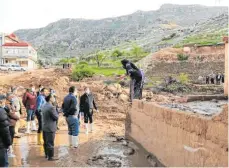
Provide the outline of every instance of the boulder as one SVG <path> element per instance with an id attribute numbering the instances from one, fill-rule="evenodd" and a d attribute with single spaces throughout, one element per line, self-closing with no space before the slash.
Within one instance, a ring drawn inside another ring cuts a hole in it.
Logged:
<path id="1" fill-rule="evenodd" d="M 118 98 L 120 100 L 124 102 L 126 102 L 130 99 L 129 98 L 128 96 L 124 94 L 120 94 Z"/>

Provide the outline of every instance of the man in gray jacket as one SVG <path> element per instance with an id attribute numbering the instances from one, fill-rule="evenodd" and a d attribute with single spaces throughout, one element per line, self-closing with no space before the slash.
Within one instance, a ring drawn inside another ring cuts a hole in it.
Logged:
<path id="1" fill-rule="evenodd" d="M 50 161 L 58 160 L 53 158 L 54 156 L 54 146 L 55 134 L 57 130 L 57 127 L 56 122 L 58 119 L 58 114 L 55 107 L 51 104 L 53 104 L 55 100 L 53 95 L 51 94 L 44 99 L 46 99 L 46 103 L 42 108 L 41 110 L 42 114 L 42 119 L 43 135 L 44 145 L 45 157 Z"/>

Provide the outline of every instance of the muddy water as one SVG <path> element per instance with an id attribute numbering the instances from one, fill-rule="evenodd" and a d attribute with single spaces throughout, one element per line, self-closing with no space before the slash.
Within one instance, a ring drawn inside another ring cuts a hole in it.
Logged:
<path id="1" fill-rule="evenodd" d="M 195 101 L 186 103 L 178 104 L 164 104 L 161 106 L 165 106 L 171 108 L 177 109 L 179 110 L 192 112 L 210 116 L 220 112 L 223 110 L 224 105 L 226 105 L 228 103 L 227 100 L 221 100 L 217 101 Z"/>
<path id="2" fill-rule="evenodd" d="M 132 148 L 126 145 L 127 141 L 122 139 L 117 141 L 117 137 L 112 137 L 107 134 L 103 136 L 103 138 L 96 136 L 100 134 L 99 130 L 98 130 L 91 134 L 87 135 L 82 132 L 80 134 L 80 145 L 78 149 L 68 148 L 68 139 L 67 130 L 65 129 L 57 132 L 55 142 L 55 156 L 59 158 L 59 160 L 52 162 L 47 161 L 44 157 L 43 147 L 36 144 L 36 133 L 24 136 L 18 139 L 15 139 L 14 148 L 14 152 L 17 158 L 9 158 L 10 166 L 37 167 L 74 167 L 78 166 L 85 167 L 92 166 L 119 167 L 123 166 L 127 167 L 132 166 L 140 167 L 147 166 L 151 166 L 147 160 L 145 155 L 139 151 Z"/>

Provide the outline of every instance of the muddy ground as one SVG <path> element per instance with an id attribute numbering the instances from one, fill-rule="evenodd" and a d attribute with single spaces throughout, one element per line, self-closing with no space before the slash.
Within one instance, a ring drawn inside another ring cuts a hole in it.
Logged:
<path id="1" fill-rule="evenodd" d="M 151 166 L 150 162 L 147 158 L 147 154 L 143 150 L 138 148 L 131 142 L 124 139 L 125 129 L 125 119 L 127 110 L 131 107 L 127 100 L 125 101 L 128 91 L 124 89 L 119 90 L 114 87 L 107 88 L 102 81 L 98 81 L 92 80 L 84 82 L 71 82 L 70 79 L 69 72 L 60 70 L 48 69 L 50 70 L 38 70 L 27 72 L 23 72 L 8 74 L 0 74 L 0 93 L 6 93 L 11 85 L 19 87 L 18 94 L 21 98 L 25 90 L 31 84 L 35 84 L 37 88 L 39 84 L 41 84 L 46 87 L 50 87 L 55 89 L 58 97 L 59 104 L 61 104 L 64 97 L 68 92 L 68 88 L 72 85 L 76 86 L 82 95 L 83 87 L 89 86 L 95 95 L 97 104 L 99 108 L 99 113 L 95 113 L 94 117 L 95 119 L 95 131 L 88 135 L 85 134 L 83 125 L 81 125 L 80 134 L 80 144 L 78 149 L 73 149 L 68 146 L 68 139 L 66 123 L 64 117 L 60 116 L 59 124 L 60 130 L 57 132 L 55 142 L 55 156 L 59 158 L 59 160 L 54 162 L 48 162 L 44 157 L 43 147 L 36 144 L 36 131 L 29 135 L 24 135 L 26 122 L 25 120 L 26 114 L 23 108 L 23 114 L 20 121 L 21 127 L 20 134 L 21 132 L 22 137 L 15 140 L 13 147 L 17 158 L 10 158 L 10 166 L 22 166 L 47 167 L 51 166 L 54 167 L 99 166 L 111 167 L 132 166 L 140 167 L 147 166 Z M 121 98 L 117 96 L 121 94 Z"/>
<path id="2" fill-rule="evenodd" d="M 25 109 L 23 109 L 23 114 L 20 121 L 21 125 L 21 138 L 15 140 L 14 147 L 16 158 L 10 158 L 10 166 L 14 166 L 55 167 L 73 167 L 80 166 L 84 167 L 88 166 L 123 167 L 127 167 L 131 166 L 138 167 L 159 166 L 154 157 L 150 156 L 142 149 L 124 138 L 125 132 L 125 123 L 126 115 L 131 106 L 128 102 L 128 98 L 129 88 L 123 88 L 119 85 L 106 85 L 102 76 L 84 80 L 80 82 L 71 82 L 70 71 L 59 69 L 48 69 L 46 70 L 37 70 L 26 72 L 21 72 L 9 74 L 0 74 L 0 94 L 8 92 L 10 86 L 18 86 L 18 95 L 21 97 L 30 84 L 34 84 L 37 88 L 39 84 L 49 88 L 52 88 L 56 91 L 58 104 L 61 105 L 64 97 L 68 94 L 68 88 L 73 85 L 76 86 L 80 94 L 83 94 L 83 88 L 86 86 L 90 87 L 95 97 L 99 109 L 99 113 L 95 113 L 95 130 L 92 134 L 86 135 L 83 127 L 81 124 L 80 135 L 80 145 L 78 149 L 73 149 L 68 147 L 68 139 L 66 123 L 64 117 L 60 116 L 59 124 L 60 130 L 56 133 L 55 148 L 55 155 L 60 159 L 55 162 L 48 162 L 44 157 L 43 147 L 36 144 L 36 131 L 30 135 L 24 135 L 26 122 L 25 119 L 26 116 Z M 154 94 L 149 90 L 143 92 L 143 100 L 160 104 L 170 108 L 174 108 L 186 111 L 208 115 L 214 112 L 219 112 L 227 102 L 226 101 L 192 102 L 187 103 L 185 98 L 183 95 L 176 95 L 169 93 Z"/>

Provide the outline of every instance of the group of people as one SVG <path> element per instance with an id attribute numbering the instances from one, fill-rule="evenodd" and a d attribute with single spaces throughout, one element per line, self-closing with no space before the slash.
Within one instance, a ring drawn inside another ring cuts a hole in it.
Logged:
<path id="1" fill-rule="evenodd" d="M 58 128 L 58 123 L 59 113 L 63 112 L 68 126 L 69 144 L 72 148 L 77 148 L 79 144 L 79 130 L 80 122 L 84 117 L 85 129 L 86 134 L 93 131 L 93 108 L 98 112 L 97 106 L 96 106 L 94 98 L 88 87 L 84 89 L 85 93 L 81 96 L 78 95 L 77 89 L 73 86 L 69 88 L 69 94 L 65 97 L 60 111 L 57 101 L 56 95 L 54 90 L 46 88 L 41 85 L 39 86 L 39 90 L 36 92 L 34 85 L 30 85 L 32 86 L 24 93 L 21 104 L 17 93 L 17 88 L 12 89 L 12 92 L 10 92 L 5 95 L 0 95 L 0 167 L 8 167 L 8 157 L 14 157 L 12 144 L 14 138 L 18 132 L 20 122 L 18 122 L 22 113 L 22 105 L 25 107 L 27 116 L 26 118 L 27 122 L 25 134 L 29 134 L 33 131 L 37 131 L 37 145 L 43 145 L 45 158 L 50 161 L 56 160 L 54 157 L 54 145 L 55 135 Z M 36 127 L 36 123 L 35 118 L 37 118 L 38 124 L 38 130 Z"/>
<path id="2" fill-rule="evenodd" d="M 219 84 L 224 83 L 224 74 L 222 74 L 218 73 L 217 75 L 213 74 L 209 75 L 206 76 L 206 84 L 214 84 L 221 85 Z"/>
<path id="3" fill-rule="evenodd" d="M 58 129 L 58 123 L 59 113 L 62 113 L 66 120 L 68 126 L 69 146 L 75 148 L 77 148 L 79 144 L 79 129 L 83 119 L 84 119 L 85 131 L 86 134 L 93 131 L 93 115 L 94 109 L 98 112 L 94 97 L 89 88 L 87 87 L 84 88 L 84 94 L 80 96 L 75 86 L 71 86 L 69 89 L 69 93 L 64 99 L 61 107 L 58 106 L 55 90 L 46 88 L 40 85 L 36 93 L 35 85 L 31 85 L 29 89 L 26 89 L 22 99 L 22 104 L 17 94 L 17 88 L 11 88 L 9 92 L 5 95 L 0 95 L 0 167 L 8 167 L 8 157 L 14 157 L 12 144 L 15 136 L 18 136 L 18 130 L 20 126 L 20 122 L 18 122 L 22 113 L 22 106 L 25 107 L 27 116 L 25 121 L 27 121 L 25 134 L 29 134 L 33 131 L 37 131 L 37 145 L 43 145 L 45 158 L 50 161 L 56 160 L 54 157 L 54 143 L 56 132 Z M 144 73 L 128 60 L 124 59 L 121 62 L 127 73 L 120 78 L 123 78 L 128 75 L 131 79 L 130 86 L 130 102 L 134 99 L 142 99 L 142 91 L 144 83 Z M 35 117 L 38 122 L 38 128 L 37 130 Z"/>

